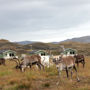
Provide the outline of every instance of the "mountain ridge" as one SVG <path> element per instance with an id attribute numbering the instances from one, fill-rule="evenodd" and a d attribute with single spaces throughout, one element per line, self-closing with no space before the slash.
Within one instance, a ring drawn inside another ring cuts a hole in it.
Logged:
<path id="1" fill-rule="evenodd" d="M 90 43 L 90 36 L 84 36 L 82 37 L 78 37 L 70 39 L 68 39 L 61 42 L 66 42 L 70 41 L 83 43 Z"/>
<path id="2" fill-rule="evenodd" d="M 64 46 L 66 48 L 72 48 L 77 50 L 78 52 L 78 53 L 86 55 L 90 55 L 90 43 L 83 43 L 71 41 L 67 41 L 61 42 L 60 43 L 58 42 L 60 44 L 46 43 L 41 42 L 24 45 L 21 45 L 16 43 L 10 42 L 6 42 L 8 41 L 3 40 L 3 42 L 0 42 L 0 50 L 9 50 L 7 49 L 12 50 L 13 50 L 17 52 L 18 54 L 19 55 L 25 53 L 29 54 L 27 53 L 31 50 L 47 50 L 49 52 L 50 49 L 52 53 L 53 54 L 57 55 L 60 54 L 60 49 L 61 51 L 60 46 Z"/>
<path id="3" fill-rule="evenodd" d="M 84 37 L 79 37 L 68 39 L 62 41 L 56 42 L 48 42 L 54 44 L 58 44 L 62 42 L 71 42 L 69 41 L 74 42 L 86 43 L 90 43 L 90 36 L 82 36 Z M 13 43 L 17 43 L 22 45 L 26 45 L 29 44 L 38 43 L 40 41 L 21 41 L 19 42 L 15 42 Z M 45 43 L 45 42 L 44 41 L 44 43 Z"/>

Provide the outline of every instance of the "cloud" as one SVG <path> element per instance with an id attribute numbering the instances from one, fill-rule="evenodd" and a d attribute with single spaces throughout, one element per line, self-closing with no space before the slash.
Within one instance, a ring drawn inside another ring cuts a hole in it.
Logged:
<path id="1" fill-rule="evenodd" d="M 59 30 L 57 29 L 53 30 L 55 29 L 51 30 L 47 30 L 49 29 L 44 30 L 30 31 L 26 32 L 26 31 L 21 32 L 17 32 L 13 34 L 13 31 L 9 36 L 9 33 L 2 33 L 4 34 L 0 36 L 7 38 L 12 41 L 20 41 L 25 40 L 38 41 L 47 42 L 60 41 L 64 40 L 68 38 L 69 39 L 75 37 L 79 37 L 83 36 L 90 35 L 90 22 L 86 22 L 88 23 L 78 25 L 77 27 L 67 28 Z"/>
<path id="2" fill-rule="evenodd" d="M 52 41 L 52 37 L 54 42 L 54 40 L 57 41 L 62 40 L 68 38 L 73 37 L 76 35 L 72 33 L 79 32 L 77 33 L 78 35 L 79 36 L 83 36 L 84 34 L 78 34 L 79 33 L 81 33 L 81 29 L 85 32 L 86 28 L 88 22 L 90 22 L 90 0 L 0 0 L 0 28 L 1 36 L 0 38 L 5 38 L 13 41 L 22 40 L 33 40 L 48 41 Z M 85 28 L 79 28 L 82 27 L 83 27 L 83 25 L 86 25 Z M 70 36 L 67 35 L 65 35 L 69 33 Z M 87 34 L 86 33 L 85 35 L 89 34 L 86 32 Z M 60 36 L 62 37 L 59 37 Z M 70 33 L 71 32 L 71 34 Z"/>

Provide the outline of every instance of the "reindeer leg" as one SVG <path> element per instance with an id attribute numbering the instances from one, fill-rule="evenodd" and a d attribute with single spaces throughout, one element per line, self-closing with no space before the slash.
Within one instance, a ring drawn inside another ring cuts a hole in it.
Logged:
<path id="1" fill-rule="evenodd" d="M 67 78 L 69 77 L 68 72 L 68 68 L 66 66 L 66 70 Z"/>
<path id="2" fill-rule="evenodd" d="M 21 72 L 24 72 L 25 70 L 25 68 L 23 66 L 21 69 Z"/>
<path id="3" fill-rule="evenodd" d="M 61 67 L 57 67 L 58 72 L 59 76 L 61 75 L 61 71 L 63 71 L 59 68 Z"/>
<path id="4" fill-rule="evenodd" d="M 58 73 L 58 80 L 56 84 L 56 85 L 60 85 L 59 84 L 61 81 L 61 76 L 60 78 L 61 74 L 61 70 L 62 71 L 60 67 L 57 67 Z"/>
<path id="5" fill-rule="evenodd" d="M 30 70 L 32 67 L 32 65 L 30 65 Z"/>
<path id="6" fill-rule="evenodd" d="M 74 68 L 71 68 L 71 81 L 72 79 L 73 72 L 72 69 Z"/>
<path id="7" fill-rule="evenodd" d="M 39 63 L 37 63 L 37 65 L 41 71 L 41 67 Z"/>
<path id="8" fill-rule="evenodd" d="M 79 62 L 77 62 L 77 66 L 79 69 Z"/>
<path id="9" fill-rule="evenodd" d="M 24 73 L 26 66 L 22 66 L 21 69 L 22 73 L 23 71 Z"/>
<path id="10" fill-rule="evenodd" d="M 72 75 L 73 73 L 71 69 L 71 71 L 71 78 L 72 80 Z"/>
<path id="11" fill-rule="evenodd" d="M 29 64 L 31 70 L 32 66 L 32 62 L 31 64 Z"/>
<path id="12" fill-rule="evenodd" d="M 85 66 L 85 60 L 82 61 L 83 67 L 84 69 Z"/>
<path id="13" fill-rule="evenodd" d="M 58 71 L 60 77 L 61 74 L 61 71 Z"/>
<path id="14" fill-rule="evenodd" d="M 40 64 L 43 68 L 43 71 L 45 69 L 43 64 L 40 63 Z"/>
<path id="15" fill-rule="evenodd" d="M 76 73 L 77 80 L 79 83 L 80 80 L 78 76 L 76 66 L 74 65 L 73 67 Z"/>
<path id="16" fill-rule="evenodd" d="M 83 62 L 83 69 L 85 66 L 85 62 Z"/>

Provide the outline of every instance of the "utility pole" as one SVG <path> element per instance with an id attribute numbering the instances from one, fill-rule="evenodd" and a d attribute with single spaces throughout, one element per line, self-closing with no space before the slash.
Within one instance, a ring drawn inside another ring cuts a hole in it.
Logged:
<path id="1" fill-rule="evenodd" d="M 32 45 L 30 45 L 31 49 L 32 52 Z"/>
<path id="2" fill-rule="evenodd" d="M 64 45 L 60 46 L 63 50 L 64 52 L 65 50 Z"/>
<path id="3" fill-rule="evenodd" d="M 49 47 L 49 54 L 51 57 L 51 47 Z"/>

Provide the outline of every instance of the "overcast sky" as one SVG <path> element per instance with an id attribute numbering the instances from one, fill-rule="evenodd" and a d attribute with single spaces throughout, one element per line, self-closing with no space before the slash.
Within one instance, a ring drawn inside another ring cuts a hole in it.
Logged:
<path id="1" fill-rule="evenodd" d="M 25 40 L 34 41 L 41 41 L 45 42 L 58 41 L 64 40 L 69 38 L 78 37 L 89 35 L 90 35 L 90 0 L 0 0 L 0 39 L 2 38 L 7 39 L 11 41 L 21 41 Z"/>

